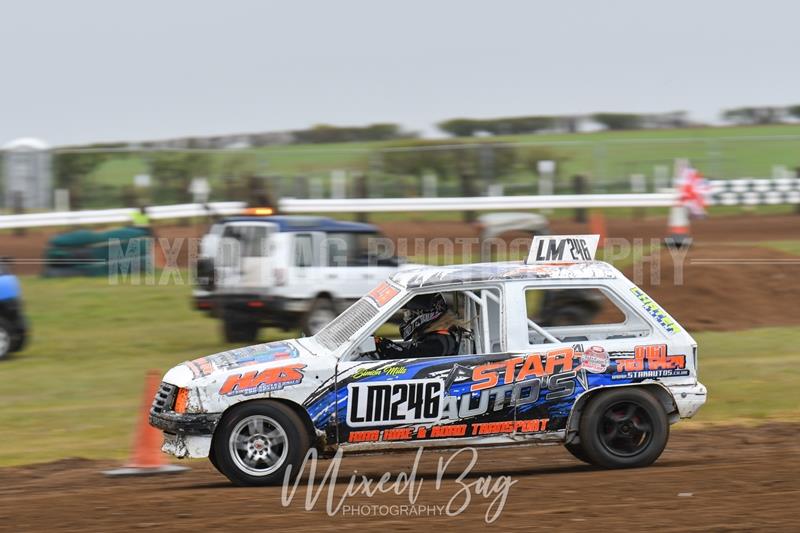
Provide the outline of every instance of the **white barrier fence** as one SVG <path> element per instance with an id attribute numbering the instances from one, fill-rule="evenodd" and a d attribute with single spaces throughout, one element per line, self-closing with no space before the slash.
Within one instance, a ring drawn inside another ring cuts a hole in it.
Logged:
<path id="1" fill-rule="evenodd" d="M 120 208 L 116 209 L 36 213 L 0 216 L 0 229 L 55 226 L 70 226 L 77 225 L 129 223 L 132 215 L 139 209 L 131 208 Z M 151 219 L 168 219 L 204 216 L 211 214 L 220 215 L 231 215 L 240 214 L 245 205 L 243 202 L 213 202 L 208 204 L 182 204 L 148 207 L 147 212 Z"/>
<path id="2" fill-rule="evenodd" d="M 306 199 L 285 198 L 280 201 L 279 210 L 284 213 L 297 214 L 320 213 L 347 213 L 445 211 L 516 210 L 574 208 L 649 207 L 668 207 L 675 204 L 676 196 L 674 192 L 655 193 L 516 196 L 494 196 L 439 198 L 388 198 Z M 783 179 L 715 180 L 711 182 L 710 205 L 800 204 L 800 179 Z M 37 213 L 0 216 L 0 229 L 35 227 L 128 223 L 136 208 Z M 171 219 L 212 215 L 223 216 L 240 214 L 245 206 L 244 202 L 212 202 L 207 204 L 195 203 L 148 207 L 148 215 L 153 219 Z"/>
<path id="3" fill-rule="evenodd" d="M 351 212 L 403 212 L 428 211 L 513 210 L 576 208 L 643 207 L 668 207 L 674 203 L 676 196 L 672 193 L 653 193 L 649 194 L 616 194 L 570 195 L 509 196 L 489 197 L 415 198 L 369 199 L 283 199 L 279 206 L 282 212 L 296 214 L 322 212 L 330 213 Z"/>

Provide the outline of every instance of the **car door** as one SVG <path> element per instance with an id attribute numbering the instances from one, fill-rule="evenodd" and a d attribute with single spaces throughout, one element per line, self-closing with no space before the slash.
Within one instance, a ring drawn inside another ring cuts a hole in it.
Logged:
<path id="1" fill-rule="evenodd" d="M 460 297 L 461 311 L 458 316 L 475 320 L 468 342 L 462 341 L 463 355 L 436 357 L 416 357 L 396 360 L 342 361 L 337 365 L 337 396 L 339 403 L 335 423 L 338 442 L 344 446 L 365 443 L 390 443 L 394 441 L 421 441 L 432 442 L 450 439 L 490 436 L 505 436 L 514 432 L 514 409 L 512 402 L 514 391 L 513 372 L 507 373 L 509 363 L 520 355 L 504 352 L 502 299 L 499 288 L 451 291 L 469 295 Z M 487 290 L 494 298 L 486 297 Z"/>
<path id="2" fill-rule="evenodd" d="M 215 260 L 215 276 L 219 287 L 236 288 L 246 287 L 256 290 L 271 284 L 269 262 L 269 239 L 277 230 L 277 225 L 266 222 L 232 222 L 225 225 L 220 237 Z"/>
<path id="3" fill-rule="evenodd" d="M 285 297 L 300 300 L 311 300 L 320 292 L 320 288 L 324 283 L 325 269 L 322 265 L 324 252 L 321 247 L 324 239 L 324 234 L 320 232 L 298 232 L 290 234 L 289 244 L 287 245 L 290 249 L 289 258 L 285 267 L 287 280 L 284 286 L 279 292 Z"/>

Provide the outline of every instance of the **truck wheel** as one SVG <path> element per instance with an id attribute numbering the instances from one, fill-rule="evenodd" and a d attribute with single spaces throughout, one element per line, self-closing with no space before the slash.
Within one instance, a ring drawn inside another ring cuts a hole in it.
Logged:
<path id="1" fill-rule="evenodd" d="M 283 482 L 285 473 L 290 466 L 293 478 L 297 475 L 311 443 L 310 435 L 299 417 L 289 408 L 281 403 L 267 400 L 245 402 L 234 407 L 224 415 L 215 432 L 212 450 L 214 457 L 212 463 L 234 484 L 251 486 L 279 484 Z"/>
<path id="2" fill-rule="evenodd" d="M 570 443 L 565 445 L 565 447 L 568 452 L 580 461 L 591 464 L 591 462 L 587 456 L 583 448 L 580 443 Z"/>
<path id="3" fill-rule="evenodd" d="M 6 320 L 0 317 L 0 359 L 2 359 L 12 351 L 12 330 L 11 324 Z"/>
<path id="4" fill-rule="evenodd" d="M 305 316 L 302 328 L 304 334 L 308 336 L 314 335 L 335 318 L 336 314 L 332 301 L 328 298 L 324 297 L 320 297 L 314 301 L 310 309 Z"/>
<path id="5" fill-rule="evenodd" d="M 641 388 L 626 387 L 605 392 L 591 400 L 582 414 L 579 429 L 581 444 L 587 458 L 592 464 L 608 468 L 623 468 L 642 467 L 652 464 L 661 454 L 667 442 L 669 434 L 669 425 L 664 408 L 651 394 Z"/>
<path id="6" fill-rule="evenodd" d="M 255 322 L 236 320 L 226 315 L 223 319 L 223 334 L 225 342 L 236 343 L 254 343 L 257 338 L 259 329 L 259 324 Z"/>

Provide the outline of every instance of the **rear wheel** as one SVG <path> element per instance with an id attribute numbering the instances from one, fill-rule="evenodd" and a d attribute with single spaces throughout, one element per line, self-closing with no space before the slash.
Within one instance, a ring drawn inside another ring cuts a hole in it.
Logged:
<path id="1" fill-rule="evenodd" d="M 572 455 L 579 460 L 586 463 L 591 463 L 584 450 L 580 443 L 570 443 L 565 445 L 566 450 Z"/>
<path id="2" fill-rule="evenodd" d="M 212 464 L 232 482 L 239 485 L 274 485 L 282 482 L 287 469 L 291 466 L 292 475 L 296 476 L 310 446 L 310 436 L 302 421 L 290 408 L 278 402 L 266 400 L 245 402 L 233 408 L 224 416 L 216 430 L 212 450 L 213 455 Z"/>
<path id="3" fill-rule="evenodd" d="M 657 460 L 666 445 L 669 434 L 669 425 L 665 411 L 661 404 L 648 392 L 639 388 L 626 387 L 605 392 L 591 400 L 582 414 L 579 429 L 582 449 L 590 463 L 607 468 L 626 468 L 647 466 Z"/>
<path id="4" fill-rule="evenodd" d="M 254 343 L 257 339 L 258 334 L 260 327 L 257 322 L 239 320 L 227 315 L 223 317 L 223 335 L 226 342 L 237 343 Z"/>
<path id="5" fill-rule="evenodd" d="M 314 301 L 304 320 L 303 327 L 303 333 L 309 336 L 314 335 L 335 318 L 336 314 L 333 303 L 328 297 L 320 297 Z"/>

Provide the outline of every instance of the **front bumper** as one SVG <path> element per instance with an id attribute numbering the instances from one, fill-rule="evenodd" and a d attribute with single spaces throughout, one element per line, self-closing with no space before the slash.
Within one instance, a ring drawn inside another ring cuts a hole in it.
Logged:
<path id="1" fill-rule="evenodd" d="M 213 434 L 221 416 L 219 413 L 180 413 L 173 411 L 179 389 L 176 385 L 166 382 L 162 382 L 154 397 L 149 414 L 149 423 L 156 428 L 162 430 L 164 434 L 163 451 L 180 458 L 187 457 L 207 457 L 210 450 Z"/>
<path id="2" fill-rule="evenodd" d="M 167 433 L 165 432 L 161 450 L 178 458 L 201 458 L 208 457 L 210 453 L 212 438 L 210 435 L 196 436 Z"/>
<path id="3" fill-rule="evenodd" d="M 211 313 L 213 305 L 212 294 L 211 292 L 199 290 L 194 290 L 192 297 L 192 309 Z"/>
<path id="4" fill-rule="evenodd" d="M 165 432 L 176 434 L 191 435 L 213 435 L 214 430 L 220 418 L 221 414 L 212 414 L 178 413 L 171 411 L 154 412 L 151 410 L 149 421 L 151 425 Z"/>

